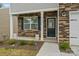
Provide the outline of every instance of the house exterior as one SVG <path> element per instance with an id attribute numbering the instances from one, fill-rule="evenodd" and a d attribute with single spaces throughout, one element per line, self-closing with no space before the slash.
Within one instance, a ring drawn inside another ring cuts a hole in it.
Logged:
<path id="1" fill-rule="evenodd" d="M 49 41 L 53 39 L 53 41 L 58 42 L 57 37 L 58 39 L 58 15 L 57 17 L 58 13 L 58 4 L 54 3 L 43 3 L 45 4 L 40 3 L 36 4 L 38 3 L 34 4 L 36 3 L 25 3 L 27 4 L 19 3 L 21 4 L 14 3 L 16 4 L 11 4 L 10 15 L 10 19 L 11 17 L 10 22 L 10 29 L 11 27 L 10 34 L 10 38 L 15 38 L 29 40 L 36 40 L 40 41 L 38 40 L 42 41 L 46 40 Z"/>
<path id="2" fill-rule="evenodd" d="M 5 25 L 0 25 L 0 35 L 2 35 L 2 33 L 5 34 L 7 34 L 7 37 L 11 38 L 9 39 L 28 40 L 43 41 L 49 41 L 54 42 L 63 43 L 63 41 L 67 42 L 70 45 L 79 45 L 78 30 L 79 29 L 78 26 L 79 22 L 78 24 L 78 15 L 79 17 L 78 12 L 79 14 L 78 8 L 79 10 L 79 4 L 75 3 L 58 3 L 60 4 L 56 3 L 17 3 L 19 4 L 15 3 L 11 3 L 10 6 L 10 8 L 2 9 L 0 9 L 0 19 L 4 19 L 2 20 L 0 20 L 0 24 L 4 24 Z M 5 24 L 4 22 L 5 19 Z"/>

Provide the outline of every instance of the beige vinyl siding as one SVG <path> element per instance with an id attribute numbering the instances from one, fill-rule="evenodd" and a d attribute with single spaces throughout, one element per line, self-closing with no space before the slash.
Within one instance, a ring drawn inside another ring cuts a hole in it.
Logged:
<path id="1" fill-rule="evenodd" d="M 13 24 L 13 33 L 16 33 L 17 35 L 18 31 L 18 16 L 12 16 Z"/>
<path id="2" fill-rule="evenodd" d="M 8 38 L 10 34 L 10 27 L 9 29 L 10 25 L 10 21 L 9 23 L 10 20 L 9 11 L 8 7 L 7 9 L 0 9 L 0 41 L 3 37 L 3 35 L 6 35 Z"/>

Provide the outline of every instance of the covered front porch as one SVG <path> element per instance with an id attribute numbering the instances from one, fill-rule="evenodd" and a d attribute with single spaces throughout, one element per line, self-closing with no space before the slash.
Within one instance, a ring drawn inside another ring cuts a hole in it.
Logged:
<path id="1" fill-rule="evenodd" d="M 24 40 L 22 39 L 29 40 L 35 40 L 40 41 L 38 40 L 44 41 L 45 40 L 49 41 L 52 40 L 53 42 L 53 40 L 57 41 L 58 35 L 58 23 L 57 10 L 52 11 L 51 9 L 50 11 L 46 11 L 32 12 L 28 13 L 14 14 L 11 15 L 12 20 L 10 20 L 12 24 L 11 25 L 11 34 L 10 38 L 20 39 Z"/>

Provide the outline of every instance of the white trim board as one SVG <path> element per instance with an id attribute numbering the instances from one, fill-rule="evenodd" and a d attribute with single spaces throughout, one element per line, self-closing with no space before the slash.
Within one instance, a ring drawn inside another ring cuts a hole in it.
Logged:
<path id="1" fill-rule="evenodd" d="M 19 14 L 28 13 L 32 13 L 44 11 L 54 11 L 59 9 L 57 8 L 47 8 L 49 9 L 44 9 L 34 10 L 28 11 L 16 12 L 12 12 L 9 14 Z"/>

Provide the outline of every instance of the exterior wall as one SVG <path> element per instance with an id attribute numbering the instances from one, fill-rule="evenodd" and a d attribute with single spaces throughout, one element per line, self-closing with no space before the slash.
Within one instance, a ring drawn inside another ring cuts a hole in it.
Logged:
<path id="1" fill-rule="evenodd" d="M 8 39 L 9 38 L 10 32 L 9 28 L 10 30 L 10 21 L 9 23 L 10 19 L 9 14 L 9 9 L 8 8 L 6 9 L 0 9 L 0 40 L 4 38 L 5 35 Z"/>
<path id="2" fill-rule="evenodd" d="M 14 12 L 18 12 L 29 11 L 33 10 L 31 11 L 35 10 L 44 9 L 53 8 L 57 8 L 58 6 L 58 4 L 54 3 L 12 3 L 11 6 L 11 12 L 13 13 Z"/>
<path id="3" fill-rule="evenodd" d="M 70 29 L 69 24 L 69 11 L 74 11 L 79 10 L 79 4 L 75 3 L 60 3 L 59 6 L 59 40 L 60 42 L 65 41 L 69 42 L 69 38 L 70 34 L 69 36 L 70 32 L 69 34 L 69 27 Z"/>

